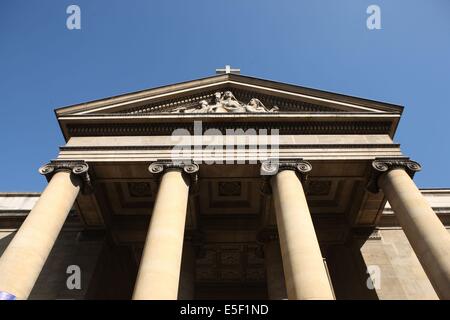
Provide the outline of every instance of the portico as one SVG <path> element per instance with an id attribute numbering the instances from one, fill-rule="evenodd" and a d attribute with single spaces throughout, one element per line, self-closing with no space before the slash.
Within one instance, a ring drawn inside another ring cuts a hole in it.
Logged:
<path id="1" fill-rule="evenodd" d="M 59 109 L 56 114 L 66 140 L 57 158 L 40 170 L 50 180 L 47 188 L 0 258 L 0 293 L 19 299 L 27 299 L 63 226 L 69 212 L 74 206 L 83 221 L 83 229 L 104 232 L 113 244 L 133 254 L 137 273 L 130 299 L 149 299 L 233 298 L 240 293 L 242 298 L 300 299 L 336 299 L 336 282 L 323 259 L 333 254 L 334 247 L 347 244 L 356 235 L 376 229 L 385 204 L 389 201 L 408 240 L 437 295 L 442 299 L 450 299 L 450 235 L 411 179 L 421 166 L 404 155 L 393 138 L 403 108 L 398 106 L 227 73 L 212 77 Z M 267 134 L 258 140 L 273 142 L 272 130 L 279 130 L 275 144 L 254 145 L 254 136 L 246 134 L 227 136 L 227 129 L 251 129 L 266 129 Z M 213 136 L 195 136 L 194 122 L 201 122 L 203 131 L 215 132 Z"/>

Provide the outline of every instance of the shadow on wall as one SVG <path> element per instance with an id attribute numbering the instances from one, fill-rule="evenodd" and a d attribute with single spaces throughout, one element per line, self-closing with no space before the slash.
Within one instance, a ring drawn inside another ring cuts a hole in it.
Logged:
<path id="1" fill-rule="evenodd" d="M 109 300 L 131 300 L 135 281 L 138 269 L 133 252 L 129 246 L 122 246 L 114 244 L 112 240 L 105 242 L 99 256 L 99 260 L 94 271 L 90 285 L 85 298 L 90 300 L 94 299 Z"/>
<path id="2" fill-rule="evenodd" d="M 376 290 L 369 288 L 368 283 L 369 274 L 367 272 L 367 267 L 360 250 L 362 245 L 366 242 L 367 238 L 349 240 L 346 244 L 329 246 L 326 250 L 327 263 L 332 281 L 337 301 L 338 300 L 379 300 Z"/>

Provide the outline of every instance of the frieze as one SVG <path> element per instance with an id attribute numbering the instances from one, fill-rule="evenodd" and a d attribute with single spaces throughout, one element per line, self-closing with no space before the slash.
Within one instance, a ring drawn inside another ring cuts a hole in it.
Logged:
<path id="1" fill-rule="evenodd" d="M 327 123 L 315 121 L 301 122 L 281 122 L 269 121 L 265 122 L 250 123 L 248 122 L 239 123 L 239 128 L 243 130 L 253 129 L 257 130 L 262 129 L 278 129 L 280 134 L 385 134 L 390 133 L 391 129 L 392 123 L 387 121 L 382 121 L 375 123 L 367 121 L 345 121 L 327 122 Z M 190 123 L 170 123 L 160 124 L 156 123 L 148 124 L 125 124 L 121 123 L 99 124 L 67 125 L 69 136 L 127 136 L 131 135 L 135 136 L 156 135 L 171 135 L 177 129 L 185 129 L 194 135 L 194 126 L 191 121 Z M 222 134 L 226 134 L 226 129 L 236 129 L 237 122 L 223 122 L 219 123 L 202 123 L 203 133 L 209 129 L 219 130 Z"/>
<path id="2" fill-rule="evenodd" d="M 160 145 L 155 145 L 151 146 L 147 145 L 140 146 L 61 146 L 59 151 L 72 151 L 76 150 L 81 151 L 96 151 L 101 150 L 105 151 L 110 150 L 172 150 L 174 146 Z M 356 148 L 399 148 L 401 144 L 391 144 L 315 144 L 314 148 L 330 149 L 335 148 L 339 149 Z M 280 143 L 279 148 L 282 149 L 311 149 L 311 144 L 282 145 Z M 249 146 L 248 149 L 258 149 L 258 146 Z M 190 145 L 178 145 L 181 147 L 190 147 Z M 207 150 L 207 145 L 201 149 Z M 233 149 L 239 150 L 235 145 Z"/>

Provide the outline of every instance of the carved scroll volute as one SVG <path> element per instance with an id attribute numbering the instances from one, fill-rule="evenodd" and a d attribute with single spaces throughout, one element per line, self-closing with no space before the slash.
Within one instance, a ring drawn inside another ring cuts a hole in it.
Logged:
<path id="1" fill-rule="evenodd" d="M 188 181 L 190 186 L 189 190 L 190 194 L 198 192 L 198 177 L 199 165 L 193 162 L 188 161 L 184 162 L 157 161 L 150 164 L 148 168 L 150 173 L 156 175 L 162 175 L 165 171 L 170 170 L 180 170 L 183 174 L 183 175 Z"/>
<path id="2" fill-rule="evenodd" d="M 307 187 L 306 183 L 310 172 L 312 170 L 312 166 L 309 162 L 302 159 L 297 159 L 293 160 L 284 160 L 280 161 L 270 160 L 262 162 L 260 172 L 261 175 L 264 179 L 263 184 L 260 191 L 264 194 L 271 194 L 270 179 L 271 177 L 284 170 L 291 170 L 295 172 L 305 188 Z"/>
<path id="3" fill-rule="evenodd" d="M 386 159 L 376 159 L 371 163 L 372 171 L 371 176 L 369 182 L 367 186 L 367 190 L 373 193 L 378 193 L 379 191 L 378 181 L 381 175 L 393 169 L 400 168 L 406 171 L 411 178 L 413 178 L 415 173 L 421 170 L 421 165 L 418 163 L 407 158 L 402 158 Z"/>
<path id="4" fill-rule="evenodd" d="M 60 161 L 56 160 L 49 163 L 39 168 L 39 173 L 43 175 L 50 181 L 53 175 L 59 171 L 70 171 L 75 177 L 79 178 L 82 184 L 81 190 L 83 194 L 88 194 L 93 192 L 93 186 L 89 172 L 89 165 L 84 161 Z"/>

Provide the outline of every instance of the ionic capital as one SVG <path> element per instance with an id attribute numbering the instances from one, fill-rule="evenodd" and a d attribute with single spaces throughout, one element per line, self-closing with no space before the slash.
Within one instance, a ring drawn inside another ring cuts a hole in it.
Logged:
<path id="1" fill-rule="evenodd" d="M 294 160 L 268 160 L 261 163 L 261 175 L 266 176 L 272 176 L 284 170 L 292 170 L 303 177 L 306 177 L 308 173 L 312 170 L 312 166 L 309 162 L 302 159 L 296 159 Z"/>
<path id="2" fill-rule="evenodd" d="M 76 177 L 78 177 L 82 184 L 81 188 L 82 194 L 88 194 L 93 192 L 93 187 L 91 179 L 89 173 L 89 165 L 84 161 L 65 161 L 55 160 L 39 168 L 39 173 L 45 176 L 49 182 L 54 174 L 60 171 L 68 171 Z"/>
<path id="3" fill-rule="evenodd" d="M 378 181 L 381 175 L 391 170 L 400 168 L 406 171 L 412 179 L 415 173 L 421 170 L 421 165 L 418 163 L 407 158 L 390 158 L 388 159 L 381 158 L 375 159 L 372 163 L 372 173 L 367 188 L 370 192 L 377 193 L 379 190 Z"/>
<path id="4" fill-rule="evenodd" d="M 172 170 L 177 170 L 182 172 L 184 176 L 188 178 L 190 183 L 191 188 L 191 192 L 196 189 L 197 184 L 198 180 L 198 176 L 199 166 L 195 162 L 189 161 L 171 162 L 173 161 L 158 161 L 150 164 L 148 168 L 149 172 L 156 175 L 160 175 L 167 171 Z"/>
<path id="5" fill-rule="evenodd" d="M 261 163 L 260 174 L 265 178 L 263 184 L 261 188 L 261 192 L 266 195 L 271 194 L 270 178 L 275 175 L 282 171 L 287 170 L 291 170 L 295 172 L 302 183 L 305 184 L 307 180 L 309 173 L 312 169 L 311 163 L 302 159 L 294 159 L 292 160 L 268 160 Z"/>

